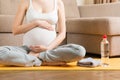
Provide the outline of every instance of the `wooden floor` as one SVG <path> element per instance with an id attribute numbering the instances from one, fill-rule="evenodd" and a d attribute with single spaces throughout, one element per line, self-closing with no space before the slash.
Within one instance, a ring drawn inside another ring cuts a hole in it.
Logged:
<path id="1" fill-rule="evenodd" d="M 0 80 L 120 80 L 120 72 L 119 70 L 117 71 L 0 71 Z M 98 55 L 94 55 L 94 56 L 90 54 L 91 55 L 87 55 L 88 58 L 88 56 L 97 57 L 101 57 Z"/>
<path id="2" fill-rule="evenodd" d="M 0 71 L 0 80 L 120 80 L 120 71 Z"/>

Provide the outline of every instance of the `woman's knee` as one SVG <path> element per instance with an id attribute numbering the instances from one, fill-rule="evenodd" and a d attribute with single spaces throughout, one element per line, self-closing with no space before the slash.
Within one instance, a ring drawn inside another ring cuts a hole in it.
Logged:
<path id="1" fill-rule="evenodd" d="M 0 59 L 2 59 L 6 58 L 9 53 L 9 49 L 5 47 L 0 47 Z"/>
<path id="2" fill-rule="evenodd" d="M 9 49 L 3 46 L 4 47 L 0 47 L 0 54 L 5 54 L 9 52 Z"/>
<path id="3" fill-rule="evenodd" d="M 84 57 L 86 53 L 86 49 L 82 46 L 77 44 L 69 44 L 70 47 L 74 50 L 74 54 L 79 57 Z"/>
<path id="4" fill-rule="evenodd" d="M 78 48 L 79 52 L 78 55 L 82 57 L 85 57 L 86 53 L 86 49 L 82 46 L 79 46 Z"/>

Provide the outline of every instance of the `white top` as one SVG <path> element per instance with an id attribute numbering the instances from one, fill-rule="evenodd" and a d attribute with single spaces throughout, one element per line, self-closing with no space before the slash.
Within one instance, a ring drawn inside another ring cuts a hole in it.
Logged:
<path id="1" fill-rule="evenodd" d="M 30 22 L 37 19 L 44 20 L 48 21 L 51 25 L 52 23 L 53 28 L 54 26 L 54 31 L 50 31 L 46 29 L 38 27 L 34 28 L 31 30 L 25 33 L 23 39 L 23 45 L 29 46 L 32 45 L 43 45 L 47 46 L 48 45 L 56 38 L 56 34 L 55 27 L 58 20 L 57 9 L 57 1 L 55 0 L 54 4 L 55 2 L 54 10 L 52 12 L 46 13 L 41 13 L 35 10 L 32 4 L 32 0 L 30 0 L 29 8 L 28 9 L 26 15 L 26 19 L 27 23 L 31 23 Z"/>

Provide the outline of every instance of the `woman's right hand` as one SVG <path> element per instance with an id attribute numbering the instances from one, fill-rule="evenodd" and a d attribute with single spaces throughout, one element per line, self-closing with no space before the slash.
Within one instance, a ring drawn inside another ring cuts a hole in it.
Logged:
<path id="1" fill-rule="evenodd" d="M 40 26 L 38 27 L 42 28 L 53 31 L 54 29 L 50 23 L 44 20 L 36 20 L 37 26 Z"/>

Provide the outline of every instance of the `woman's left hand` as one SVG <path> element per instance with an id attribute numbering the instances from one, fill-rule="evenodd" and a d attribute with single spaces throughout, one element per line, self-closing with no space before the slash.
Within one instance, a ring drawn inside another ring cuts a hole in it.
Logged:
<path id="1" fill-rule="evenodd" d="M 42 45 L 34 45 L 30 46 L 30 48 L 33 52 L 38 53 L 44 51 L 48 50 L 47 49 L 47 47 Z"/>

